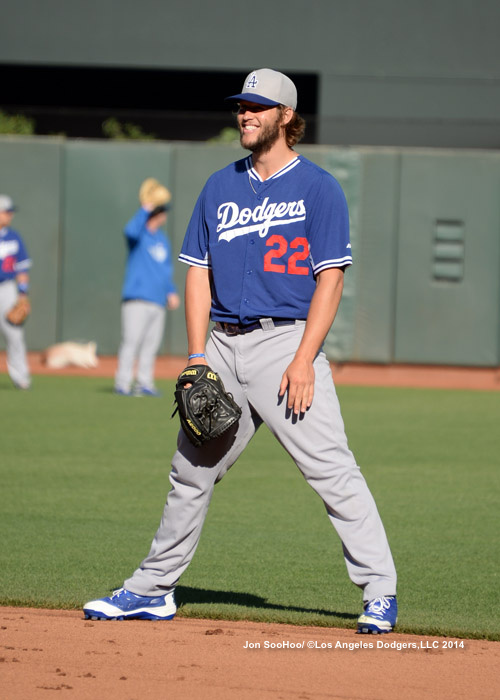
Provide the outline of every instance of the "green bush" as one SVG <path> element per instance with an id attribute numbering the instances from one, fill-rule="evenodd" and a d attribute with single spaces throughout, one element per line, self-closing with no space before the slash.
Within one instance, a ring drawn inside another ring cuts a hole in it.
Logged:
<path id="1" fill-rule="evenodd" d="M 2 134 L 33 135 L 35 130 L 35 124 L 34 120 L 23 115 L 18 114 L 16 115 L 10 115 L 0 109 L 0 134 Z"/>
<path id="2" fill-rule="evenodd" d="M 132 123 L 121 123 L 115 118 L 111 117 L 103 122 L 102 127 L 103 134 L 109 139 L 120 140 L 145 140 L 149 141 L 157 139 L 154 134 L 148 134 L 143 131 L 140 126 Z"/>

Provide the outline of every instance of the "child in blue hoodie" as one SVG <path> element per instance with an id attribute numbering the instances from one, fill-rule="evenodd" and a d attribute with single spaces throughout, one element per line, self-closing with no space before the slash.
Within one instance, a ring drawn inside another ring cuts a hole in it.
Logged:
<path id="1" fill-rule="evenodd" d="M 115 379 L 115 392 L 122 395 L 159 396 L 154 383 L 154 367 L 156 358 L 163 336 L 166 313 L 166 309 L 172 310 L 179 307 L 180 299 L 173 278 L 173 265 L 170 242 L 161 227 L 167 222 L 168 204 L 153 207 L 144 203 L 126 225 L 124 231 L 128 248 L 128 256 L 122 293 L 121 318 L 122 333 Z M 134 368 L 137 363 L 136 374 L 134 385 Z"/>

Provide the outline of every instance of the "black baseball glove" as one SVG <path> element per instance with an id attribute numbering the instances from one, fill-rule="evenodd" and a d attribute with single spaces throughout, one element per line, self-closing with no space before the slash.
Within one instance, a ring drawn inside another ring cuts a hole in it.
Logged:
<path id="1" fill-rule="evenodd" d="M 242 412 L 230 393 L 226 392 L 220 377 L 208 365 L 192 365 L 184 369 L 179 376 L 176 384 L 175 395 L 176 407 L 172 416 L 178 411 L 182 428 L 189 439 L 197 447 L 208 441 L 221 435 L 239 420 Z"/>

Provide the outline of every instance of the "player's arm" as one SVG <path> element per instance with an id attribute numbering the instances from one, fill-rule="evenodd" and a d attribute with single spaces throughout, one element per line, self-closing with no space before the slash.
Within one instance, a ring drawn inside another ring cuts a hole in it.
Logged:
<path id="1" fill-rule="evenodd" d="M 297 414 L 305 412 L 313 401 L 315 375 L 313 363 L 335 318 L 341 298 L 343 289 L 344 273 L 342 268 L 328 268 L 318 274 L 316 290 L 313 295 L 308 314 L 303 338 L 292 361 L 283 375 L 280 386 L 280 397 L 288 391 L 287 406 Z"/>
<path id="2" fill-rule="evenodd" d="M 190 266 L 187 273 L 185 288 L 185 309 L 188 344 L 188 355 L 201 353 L 205 353 L 205 345 L 210 317 L 211 300 L 210 277 L 210 269 L 201 267 Z M 198 364 L 207 364 L 204 358 L 196 358 L 189 361 L 187 365 Z"/>
<path id="3" fill-rule="evenodd" d="M 14 268 L 16 272 L 15 278 L 19 295 L 27 296 L 29 292 L 30 282 L 29 270 L 31 266 L 31 260 L 23 240 L 19 235 L 18 240 L 18 251 L 16 257 L 15 267 Z"/>
<path id="4" fill-rule="evenodd" d="M 142 205 L 131 219 L 127 223 L 124 228 L 124 234 L 130 242 L 132 244 L 138 240 L 142 232 L 143 232 L 148 219 L 149 214 L 152 209 L 152 205 Z"/>

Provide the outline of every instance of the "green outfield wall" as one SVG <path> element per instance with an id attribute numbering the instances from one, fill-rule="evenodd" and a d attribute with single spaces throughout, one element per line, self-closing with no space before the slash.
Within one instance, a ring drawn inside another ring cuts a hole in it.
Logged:
<path id="1" fill-rule="evenodd" d="M 500 305 L 500 152 L 303 146 L 299 151 L 338 178 L 349 202 L 354 265 L 347 271 L 343 303 L 324 347 L 331 360 L 385 363 L 420 363 L 477 366 L 500 365 L 499 335 Z M 13 224 L 23 235 L 34 263 L 31 276 L 33 312 L 25 330 L 29 350 L 38 351 L 55 342 L 96 340 L 99 354 L 116 354 L 120 337 L 120 296 L 126 252 L 122 229 L 138 205 L 137 192 L 143 179 L 152 175 L 166 184 L 173 192 L 173 206 L 167 228 L 177 257 L 195 201 L 209 174 L 245 154 L 239 146 L 164 142 L 110 142 L 51 138 L 0 137 L 0 191 L 10 194 L 20 207 Z M 186 348 L 183 308 L 168 314 L 162 353 L 183 355 Z M 174 274 L 182 295 L 186 269 L 178 263 Z"/>

